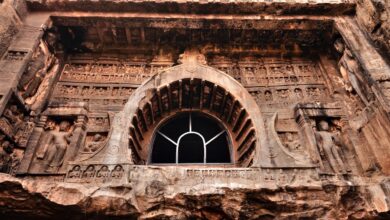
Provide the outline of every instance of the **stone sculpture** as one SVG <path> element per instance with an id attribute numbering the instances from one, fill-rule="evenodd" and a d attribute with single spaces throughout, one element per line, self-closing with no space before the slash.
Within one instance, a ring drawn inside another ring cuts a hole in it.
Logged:
<path id="1" fill-rule="evenodd" d="M 55 121 L 49 121 L 47 127 L 49 131 L 45 139 L 41 144 L 43 145 L 37 154 L 37 158 L 43 160 L 45 164 L 46 168 L 45 172 L 53 172 L 57 171 L 62 164 L 66 152 L 69 145 L 72 140 L 72 135 L 70 122 L 66 121 L 62 121 L 59 123 L 58 130 L 56 130 Z"/>
<path id="2" fill-rule="evenodd" d="M 345 89 L 349 92 L 355 91 L 361 99 L 365 106 L 369 106 L 369 100 L 367 95 L 369 92 L 365 86 L 363 86 L 365 81 L 363 77 L 363 74 L 360 67 L 358 62 L 348 47 L 343 43 L 341 39 L 336 39 L 334 46 L 338 52 L 342 55 L 339 62 L 339 69 L 345 84 Z"/>
<path id="3" fill-rule="evenodd" d="M 102 142 L 103 140 L 103 136 L 99 134 L 95 134 L 93 137 L 92 141 L 88 143 L 84 150 L 86 152 L 94 152 L 100 147 L 101 147 Z"/>
<path id="4" fill-rule="evenodd" d="M 318 150 L 322 159 L 328 161 L 330 166 L 334 172 L 339 173 L 345 173 L 348 171 L 350 171 L 347 166 L 346 161 L 343 154 L 343 148 L 345 148 L 345 145 L 337 134 L 332 133 L 330 130 L 329 123 L 323 120 L 318 123 L 318 129 L 315 133 Z"/>

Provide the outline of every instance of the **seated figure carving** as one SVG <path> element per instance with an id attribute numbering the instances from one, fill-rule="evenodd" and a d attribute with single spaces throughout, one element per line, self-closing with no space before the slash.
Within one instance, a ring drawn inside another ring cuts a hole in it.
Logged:
<path id="1" fill-rule="evenodd" d="M 91 153 L 96 151 L 101 146 L 103 138 L 103 136 L 99 134 L 95 134 L 93 137 L 92 141 L 88 143 L 86 147 L 84 148 L 84 152 L 86 152 Z"/>
<path id="2" fill-rule="evenodd" d="M 93 178 L 95 175 L 95 171 L 94 166 L 91 165 L 87 167 L 87 168 L 83 173 L 82 177 L 85 178 Z"/>
<path id="3" fill-rule="evenodd" d="M 76 165 L 78 166 L 73 167 L 73 169 L 69 172 L 68 177 L 69 178 L 80 178 L 81 176 L 81 170 L 80 166 Z"/>
<path id="4" fill-rule="evenodd" d="M 105 178 L 109 177 L 109 170 L 107 166 L 102 166 L 98 172 L 97 173 L 96 177 L 99 178 Z"/>
<path id="5" fill-rule="evenodd" d="M 286 132 L 285 137 L 286 137 L 285 144 L 286 148 L 292 151 L 300 150 L 301 149 L 301 145 L 299 140 L 295 139 L 294 138 L 293 134 L 290 132 Z"/>
<path id="6" fill-rule="evenodd" d="M 111 174 L 111 177 L 114 178 L 120 179 L 123 175 L 124 170 L 123 169 L 120 165 L 119 165 L 115 166 L 115 167 Z"/>

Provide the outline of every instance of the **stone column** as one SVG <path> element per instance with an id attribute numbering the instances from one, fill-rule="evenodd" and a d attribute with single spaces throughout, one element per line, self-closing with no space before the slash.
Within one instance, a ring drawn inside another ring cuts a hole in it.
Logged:
<path id="1" fill-rule="evenodd" d="M 297 108 L 295 113 L 295 117 L 299 127 L 303 134 L 304 138 L 304 142 L 306 146 L 313 163 L 316 165 L 318 165 L 321 170 L 324 171 L 325 169 L 318 151 L 314 132 L 309 118 L 302 109 Z"/>
<path id="2" fill-rule="evenodd" d="M 25 153 L 18 170 L 16 174 L 27 174 L 31 165 L 34 160 L 34 156 L 36 151 L 39 146 L 38 145 L 43 133 L 44 133 L 44 127 L 48 118 L 47 116 L 41 116 L 39 121 L 33 131 L 29 140 L 27 144 L 28 148 L 27 146 Z"/>
<path id="3" fill-rule="evenodd" d="M 59 171 L 59 173 L 65 173 L 67 170 L 67 166 L 69 162 L 70 161 L 74 160 L 81 147 L 83 147 L 83 143 L 86 136 L 87 120 L 88 122 L 87 116 L 83 115 L 79 115 L 76 120 L 75 125 L 74 123 L 75 128 L 72 134 L 72 140 L 64 157 L 64 162 L 61 167 Z"/>

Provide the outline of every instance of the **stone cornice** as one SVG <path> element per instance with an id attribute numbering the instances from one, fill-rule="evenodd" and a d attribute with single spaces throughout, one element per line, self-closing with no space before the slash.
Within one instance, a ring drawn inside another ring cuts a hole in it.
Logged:
<path id="1" fill-rule="evenodd" d="M 117 0 L 104 1 L 88 0 L 84 1 L 74 0 L 66 0 L 62 1 L 56 0 L 26 0 L 30 11 L 79 11 L 102 12 L 135 12 L 140 13 L 144 12 L 151 13 L 172 13 L 195 14 L 265 14 L 288 15 L 343 15 L 355 13 L 355 3 L 351 0 L 247 0 L 241 0 L 237 1 L 227 0 L 161 0 L 139 0 L 135 1 Z"/>

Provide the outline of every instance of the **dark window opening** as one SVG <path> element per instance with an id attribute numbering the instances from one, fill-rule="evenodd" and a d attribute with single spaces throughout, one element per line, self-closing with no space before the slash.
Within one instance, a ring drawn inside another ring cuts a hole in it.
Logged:
<path id="1" fill-rule="evenodd" d="M 178 162 L 181 163 L 203 163 L 204 159 L 204 146 L 203 139 L 199 136 L 195 134 L 190 134 L 183 136 L 183 137 L 180 141 L 178 148 Z"/>
<path id="2" fill-rule="evenodd" d="M 151 163 L 169 164 L 170 163 L 192 163 L 196 164 L 213 163 L 231 163 L 230 140 L 229 142 L 227 131 L 215 120 L 209 117 L 204 114 L 191 112 L 193 113 L 182 113 L 169 120 L 159 128 L 156 132 L 152 148 Z"/>

